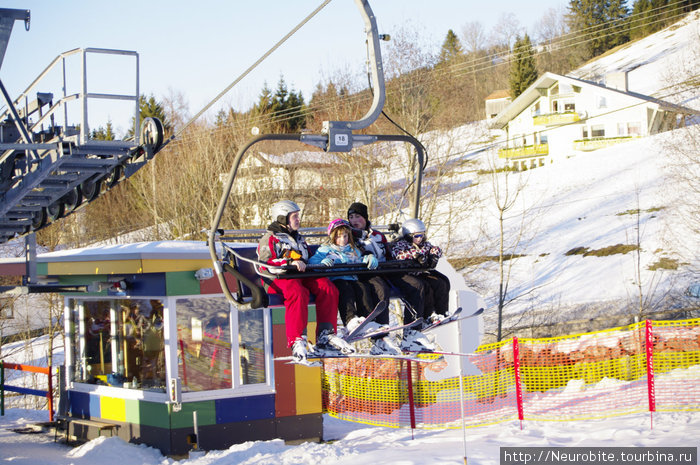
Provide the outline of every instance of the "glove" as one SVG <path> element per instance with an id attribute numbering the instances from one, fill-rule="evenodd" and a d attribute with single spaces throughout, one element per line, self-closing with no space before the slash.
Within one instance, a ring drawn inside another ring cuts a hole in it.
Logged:
<path id="1" fill-rule="evenodd" d="M 363 257 L 363 263 L 367 264 L 368 269 L 376 269 L 378 266 L 378 261 L 376 257 L 372 254 L 368 254 Z"/>
<path id="2" fill-rule="evenodd" d="M 334 262 L 335 261 L 331 258 L 329 257 L 322 259 L 321 264 L 322 264 L 328 267 L 329 267 L 333 266 Z"/>
<path id="3" fill-rule="evenodd" d="M 428 256 L 423 254 L 417 254 L 415 258 L 419 265 L 423 266 L 427 266 L 428 262 Z"/>
<path id="4" fill-rule="evenodd" d="M 436 255 L 430 255 L 429 258 L 428 263 L 429 261 L 428 266 L 431 268 L 435 268 L 437 265 L 439 261 L 439 257 Z"/>

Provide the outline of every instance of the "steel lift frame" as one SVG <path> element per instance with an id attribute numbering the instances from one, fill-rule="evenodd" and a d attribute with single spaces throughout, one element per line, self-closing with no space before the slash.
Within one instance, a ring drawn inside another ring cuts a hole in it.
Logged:
<path id="1" fill-rule="evenodd" d="M 79 48 L 59 54 L 28 87 L 22 94 L 13 100 L 0 79 L 0 101 L 6 108 L 0 115 L 0 244 L 19 237 L 26 236 L 27 275 L 22 289 L 9 289 L 10 293 L 65 291 L 36 284 L 36 241 L 33 233 L 66 216 L 73 213 L 137 171 L 149 161 L 163 147 L 164 129 L 158 118 L 146 118 L 141 123 L 139 107 L 139 57 L 136 51 L 96 48 Z M 89 100 L 115 100 L 133 102 L 135 127 L 133 140 L 91 140 L 88 120 L 88 104 Z M 93 54 L 134 58 L 134 94 L 95 93 L 89 91 L 87 58 Z M 27 32 L 30 26 L 30 10 L 0 9 L 0 69 L 15 21 L 23 21 Z M 67 93 L 67 70 L 66 59 L 80 59 L 80 90 L 72 94 Z M 38 91 L 56 72 L 61 76 L 62 94 L 57 98 L 51 93 Z M 79 108 L 80 122 L 77 126 L 69 124 L 69 105 L 71 110 Z"/>

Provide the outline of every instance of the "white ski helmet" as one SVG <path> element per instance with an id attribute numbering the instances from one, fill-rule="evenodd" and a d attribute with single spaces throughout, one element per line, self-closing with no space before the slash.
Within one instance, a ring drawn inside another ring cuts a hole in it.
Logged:
<path id="1" fill-rule="evenodd" d="M 282 200 L 272 205 L 270 212 L 270 216 L 273 221 L 276 221 L 286 226 L 289 213 L 300 211 L 299 206 L 295 202 L 288 200 Z"/>
<path id="2" fill-rule="evenodd" d="M 426 227 L 424 223 L 419 219 L 414 218 L 405 221 L 402 225 L 400 233 L 402 237 L 406 237 L 412 234 L 419 233 L 425 233 Z"/>

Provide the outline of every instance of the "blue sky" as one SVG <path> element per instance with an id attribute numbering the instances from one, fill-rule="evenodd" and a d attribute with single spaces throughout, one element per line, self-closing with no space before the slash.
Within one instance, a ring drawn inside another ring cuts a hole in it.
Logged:
<path id="1" fill-rule="evenodd" d="M 111 48 L 138 51 L 140 60 L 140 91 L 160 99 L 174 93 L 182 93 L 192 115 L 197 112 L 320 4 L 322 0 L 248 1 L 143 1 L 123 0 L 117 2 L 83 1 L 27 1 L 5 0 L 2 7 L 30 9 L 32 17 L 30 31 L 25 31 L 22 23 L 16 22 L 0 73 L 0 77 L 13 99 L 60 53 L 80 47 Z M 251 74 L 221 99 L 218 107 L 230 105 L 239 109 L 248 107 L 257 97 L 265 82 L 273 89 L 282 74 L 289 86 L 301 91 L 308 100 L 316 84 L 345 69 L 353 73 L 362 73 L 365 58 L 364 25 L 353 0 L 334 0 Z M 535 4 L 514 0 L 479 1 L 469 0 L 370 0 L 381 33 L 396 34 L 401 27 L 415 30 L 426 44 L 438 49 L 450 27 L 460 36 L 463 25 L 471 21 L 480 21 L 489 32 L 503 13 L 514 13 L 522 26 L 532 33 L 534 25 L 549 7 L 566 7 L 568 0 L 540 0 Z M 91 84 L 104 79 L 108 88 L 126 86 L 126 94 L 134 81 L 133 61 L 116 60 L 116 64 L 95 66 L 109 70 L 101 77 L 88 66 Z"/>

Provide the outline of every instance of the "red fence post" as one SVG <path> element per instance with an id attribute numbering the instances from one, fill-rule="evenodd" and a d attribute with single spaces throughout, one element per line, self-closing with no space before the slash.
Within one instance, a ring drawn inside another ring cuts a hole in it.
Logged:
<path id="1" fill-rule="evenodd" d="M 520 421 L 521 431 L 522 429 L 522 423 L 524 418 L 523 399 L 521 382 L 520 375 L 519 350 L 519 343 L 517 337 L 513 337 L 513 359 L 515 380 L 516 390 L 516 400 L 518 413 L 518 417 Z"/>
<path id="2" fill-rule="evenodd" d="M 653 429 L 653 413 L 656 410 L 655 401 L 654 368 L 653 363 L 653 329 L 651 320 L 645 320 L 646 361 L 647 375 L 648 397 L 649 409 L 651 417 L 651 426 Z"/>
<path id="3" fill-rule="evenodd" d="M 412 362 L 409 360 L 407 360 L 407 382 L 409 401 L 409 408 L 411 427 L 413 431 L 416 426 L 415 416 L 414 395 L 412 379 Z"/>
<path id="4" fill-rule="evenodd" d="M 0 416 L 4 416 L 5 411 L 4 406 L 4 363 L 1 359 L 0 362 Z"/>
<path id="5" fill-rule="evenodd" d="M 53 400 L 53 391 L 52 374 L 51 365 L 48 368 L 48 388 L 47 395 L 48 401 L 49 419 L 50 423 L 54 421 Z"/>

